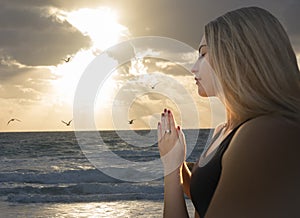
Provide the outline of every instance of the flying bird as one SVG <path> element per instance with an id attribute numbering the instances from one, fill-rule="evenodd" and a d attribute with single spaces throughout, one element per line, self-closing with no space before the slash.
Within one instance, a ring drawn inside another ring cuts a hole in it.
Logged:
<path id="1" fill-rule="evenodd" d="M 60 121 L 66 125 L 66 126 L 70 126 L 70 125 L 72 121 L 73 120 L 71 120 L 67 122 L 66 122 L 62 120 Z"/>
<path id="2" fill-rule="evenodd" d="M 16 121 L 21 122 L 21 120 L 14 118 L 13 118 L 9 120 L 7 124 L 8 126 L 10 122 Z"/>
<path id="3" fill-rule="evenodd" d="M 134 123 L 132 122 L 136 119 L 132 119 L 127 122 L 130 124 L 130 125 Z"/>
<path id="4" fill-rule="evenodd" d="M 153 89 L 160 83 L 158 82 L 153 85 L 151 85 L 152 90 Z"/>
<path id="5" fill-rule="evenodd" d="M 71 57 L 66 58 L 68 59 L 61 59 L 63 60 L 67 63 L 70 61 Z"/>

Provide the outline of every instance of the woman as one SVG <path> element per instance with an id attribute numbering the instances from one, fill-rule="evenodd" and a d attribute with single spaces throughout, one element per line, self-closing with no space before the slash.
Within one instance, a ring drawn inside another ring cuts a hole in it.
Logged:
<path id="1" fill-rule="evenodd" d="M 188 217 L 184 197 L 184 193 L 191 199 L 195 207 L 195 216 L 216 218 L 223 217 L 300 217 L 300 210 L 299 206 L 300 198 L 300 159 L 298 155 L 300 151 L 300 75 L 295 55 L 286 32 L 276 18 L 266 10 L 255 7 L 248 7 L 229 12 L 222 16 L 212 21 L 205 26 L 205 33 L 201 41 L 199 51 L 199 58 L 192 69 L 198 88 L 199 95 L 203 97 L 217 96 L 224 104 L 227 112 L 226 123 L 218 126 L 215 131 L 209 147 L 204 151 L 191 172 L 188 168 L 185 159 L 185 142 L 184 135 L 179 126 L 177 128 L 171 111 L 165 109 L 158 124 L 158 144 L 165 171 L 164 182 L 165 187 L 164 212 L 164 217 Z"/>

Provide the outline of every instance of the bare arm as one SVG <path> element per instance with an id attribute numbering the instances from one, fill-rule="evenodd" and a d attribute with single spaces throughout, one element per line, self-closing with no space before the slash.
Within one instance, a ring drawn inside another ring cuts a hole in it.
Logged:
<path id="1" fill-rule="evenodd" d="M 164 217 L 171 217 L 169 218 L 178 217 L 189 217 L 188 214 L 185 202 L 183 190 L 181 182 L 180 173 L 180 168 L 170 174 L 164 177 Z"/>
<path id="2" fill-rule="evenodd" d="M 182 178 L 182 184 L 183 190 L 187 197 L 189 197 L 191 200 L 190 191 L 190 185 L 191 177 L 191 173 L 189 169 L 189 167 L 188 167 L 186 162 L 184 162 L 182 166 L 182 171 L 181 169 L 182 175 L 181 174 Z"/>
<path id="3" fill-rule="evenodd" d="M 300 129 L 299 125 L 292 125 L 282 118 L 262 117 L 250 121 L 240 128 L 236 133 L 223 157 L 222 164 L 222 172 L 220 180 L 207 212 L 206 217 L 210 218 L 227 217 L 299 217 L 300 213 L 299 208 L 300 192 L 300 178 L 299 167 L 300 163 L 298 155 L 300 151 L 299 145 L 300 141 L 299 133 Z"/>
<path id="4" fill-rule="evenodd" d="M 161 120 L 158 124 L 158 146 L 160 153 L 161 159 L 163 163 L 164 167 L 164 214 L 163 214 L 165 218 L 171 218 L 176 217 L 181 218 L 188 217 L 188 214 L 186 206 L 185 201 L 181 179 L 181 168 L 185 159 L 186 153 L 186 144 L 183 132 L 180 128 L 176 128 L 174 119 L 172 113 L 165 111 L 162 115 Z"/>

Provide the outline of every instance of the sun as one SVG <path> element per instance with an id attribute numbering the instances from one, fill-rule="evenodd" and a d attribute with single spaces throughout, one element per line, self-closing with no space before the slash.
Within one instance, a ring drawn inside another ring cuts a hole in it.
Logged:
<path id="1" fill-rule="evenodd" d="M 84 34 L 89 36 L 92 40 L 94 47 L 98 49 L 103 50 L 117 43 L 122 37 L 126 37 L 128 34 L 128 30 L 125 26 L 121 25 L 118 21 L 118 16 L 116 12 L 110 8 L 105 7 L 101 7 L 96 9 L 84 8 L 71 12 L 66 16 L 66 20 Z"/>
<path id="2" fill-rule="evenodd" d="M 73 99 L 76 88 L 81 76 L 85 69 L 95 58 L 95 51 L 100 52 L 120 42 L 125 38 L 129 38 L 129 33 L 128 28 L 120 24 L 118 20 L 118 14 L 113 9 L 105 7 L 98 8 L 84 8 L 74 11 L 61 13 L 64 15 L 60 19 L 66 20 L 83 34 L 91 38 L 92 44 L 90 48 L 78 51 L 76 54 L 72 54 L 72 57 L 68 63 L 63 62 L 57 66 L 54 67 L 50 70 L 59 78 L 53 82 L 55 91 L 56 101 L 62 102 L 60 104 L 66 103 L 70 105 L 73 103 Z M 106 93 L 106 99 L 109 93 Z M 113 84 L 113 81 L 109 82 Z"/>

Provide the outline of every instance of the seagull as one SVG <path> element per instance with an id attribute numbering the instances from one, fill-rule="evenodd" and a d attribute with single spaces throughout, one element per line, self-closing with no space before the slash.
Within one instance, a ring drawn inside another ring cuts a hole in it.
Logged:
<path id="1" fill-rule="evenodd" d="M 131 119 L 133 120 L 129 120 L 128 122 L 130 125 L 134 123 L 132 122 L 136 119 Z"/>
<path id="2" fill-rule="evenodd" d="M 66 58 L 68 59 L 61 59 L 63 60 L 67 63 L 70 61 L 71 57 Z"/>
<path id="3" fill-rule="evenodd" d="M 152 85 L 151 86 L 152 90 L 153 89 L 160 83 L 158 81 L 156 84 Z"/>
<path id="4" fill-rule="evenodd" d="M 9 120 L 7 124 L 7 126 L 10 122 L 17 121 L 21 122 L 21 120 L 14 118 L 13 118 Z"/>
<path id="5" fill-rule="evenodd" d="M 67 122 L 66 122 L 62 120 L 60 121 L 66 125 L 66 126 L 70 126 L 70 125 L 72 121 L 73 120 L 71 120 Z"/>

